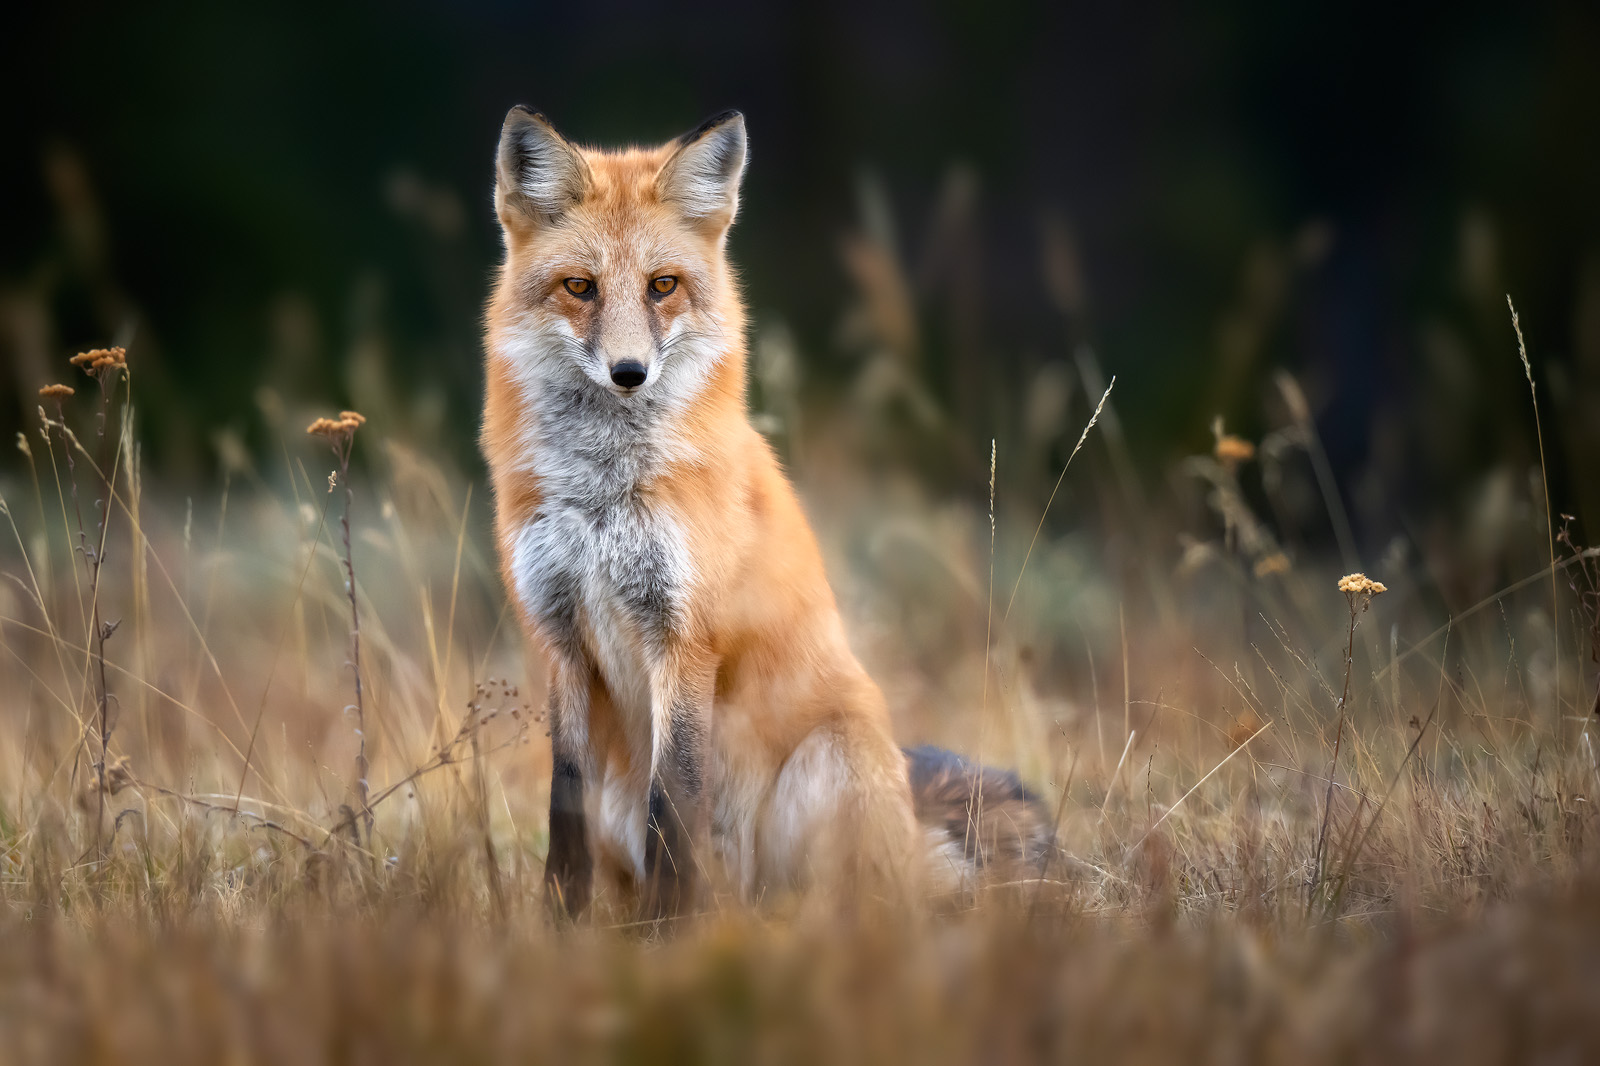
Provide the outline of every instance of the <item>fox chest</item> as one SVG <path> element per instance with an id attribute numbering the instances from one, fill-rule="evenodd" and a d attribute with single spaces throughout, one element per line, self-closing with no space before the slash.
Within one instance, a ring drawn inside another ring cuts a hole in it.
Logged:
<path id="1" fill-rule="evenodd" d="M 516 534 L 512 569 L 518 595 L 551 651 L 592 662 L 599 670 L 619 710 L 648 710 L 651 668 L 658 662 L 668 635 L 683 623 L 692 572 L 680 525 L 664 508 L 647 508 L 630 498 L 597 507 L 584 502 L 547 499 Z"/>

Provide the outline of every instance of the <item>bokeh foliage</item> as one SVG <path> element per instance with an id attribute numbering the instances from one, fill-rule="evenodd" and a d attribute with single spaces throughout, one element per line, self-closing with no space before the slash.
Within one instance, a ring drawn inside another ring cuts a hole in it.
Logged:
<path id="1" fill-rule="evenodd" d="M 489 198 L 491 149 L 502 113 L 516 100 L 543 107 L 577 139 L 605 143 L 666 138 L 725 105 L 748 111 L 754 148 L 742 221 L 732 240 L 759 327 L 793 336 L 808 397 L 854 388 L 877 348 L 914 345 L 913 370 L 954 431 L 946 486 L 981 494 L 988 438 L 1000 437 L 1002 462 L 1023 450 L 1022 416 L 1085 345 L 1119 382 L 1132 460 L 1148 474 L 1205 445 L 1214 414 L 1248 431 L 1266 428 L 1273 368 L 1302 376 L 1363 541 L 1376 549 L 1498 463 L 1531 461 L 1527 406 L 1506 401 L 1519 382 L 1502 295 L 1517 295 L 1552 411 L 1557 508 L 1595 520 L 1598 502 L 1565 461 L 1600 444 L 1600 147 L 1600 17 L 1584 4 L 1410 8 L 1367 19 L 1339 6 L 962 4 L 514 5 L 482 2 L 446 5 L 35 5 L 1 46 L 8 144 L 0 168 L 8 224 L 0 241 L 0 430 L 22 427 L 33 393 L 62 353 L 127 340 L 141 367 L 150 454 L 173 474 L 203 475 L 218 462 L 217 430 L 257 451 L 269 445 L 261 399 L 343 401 L 384 413 L 392 430 L 470 462 L 479 381 L 478 310 L 498 251 Z M 859 297 L 888 261 L 906 281 L 907 336 L 859 328 Z"/>

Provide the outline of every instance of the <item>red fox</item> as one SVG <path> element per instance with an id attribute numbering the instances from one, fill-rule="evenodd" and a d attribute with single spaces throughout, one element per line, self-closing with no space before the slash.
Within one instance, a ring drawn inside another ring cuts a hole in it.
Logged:
<path id="1" fill-rule="evenodd" d="M 724 242 L 737 210 L 747 145 L 743 115 L 726 111 L 660 148 L 605 151 L 576 147 L 535 111 L 517 106 L 505 119 L 497 154 L 495 201 L 506 253 L 486 311 L 486 403 L 481 442 L 492 476 L 501 571 L 524 629 L 547 662 L 553 765 L 546 891 L 557 912 L 576 916 L 590 902 L 595 874 L 653 918 L 691 910 L 713 855 L 744 898 L 816 886 L 883 900 L 908 902 L 929 875 L 947 884 L 983 862 L 1036 862 L 1052 838 L 1048 817 L 1015 777 L 984 770 L 984 830 L 974 832 L 970 808 L 979 770 L 935 748 L 902 753 L 892 738 L 883 696 L 851 652 L 809 523 L 774 455 L 747 417 L 745 314 Z"/>

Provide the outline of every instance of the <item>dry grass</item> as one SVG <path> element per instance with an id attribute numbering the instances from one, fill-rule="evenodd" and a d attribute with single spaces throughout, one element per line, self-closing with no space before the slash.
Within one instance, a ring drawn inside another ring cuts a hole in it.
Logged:
<path id="1" fill-rule="evenodd" d="M 1108 551 L 1056 534 L 1022 504 L 931 501 L 909 474 L 868 479 L 838 457 L 876 416 L 816 414 L 815 445 L 797 459 L 859 648 L 886 688 L 905 742 L 934 741 L 1019 767 L 1059 812 L 1060 852 L 1036 879 L 987 887 L 976 898 L 891 928 L 844 929 L 718 903 L 676 928 L 637 927 L 606 911 L 580 930 L 552 931 L 538 903 L 549 765 L 536 664 L 525 666 L 493 572 L 484 501 L 463 476 L 348 418 L 324 426 L 338 465 L 280 417 L 279 470 L 195 505 L 145 487 L 127 384 L 137 361 L 100 366 L 75 396 L 56 390 L 5 491 L 0 633 L 0 1038 L 15 1061 L 795 1061 L 1254 1060 L 1585 1061 L 1600 1057 L 1600 937 L 1593 802 L 1599 780 L 1586 653 L 1558 655 L 1556 636 L 1589 640 L 1600 561 L 1564 536 L 1555 574 L 1576 591 L 1560 631 L 1550 618 L 1542 524 L 1529 519 L 1500 549 L 1527 576 L 1480 602 L 1443 607 L 1424 560 L 1359 581 L 1291 556 L 1256 510 L 1286 477 L 1321 485 L 1321 451 L 1297 385 L 1284 379 L 1289 421 L 1259 445 L 1220 431 L 1216 451 L 1187 461 L 1183 485 L 1201 485 L 1214 538 L 1191 537 L 1176 566 L 1151 528 L 1121 530 Z M 1116 454 L 1090 452 L 1119 500 Z M 800 409 L 773 388 L 768 411 Z M 1245 481 L 1271 462 L 1278 479 Z"/>

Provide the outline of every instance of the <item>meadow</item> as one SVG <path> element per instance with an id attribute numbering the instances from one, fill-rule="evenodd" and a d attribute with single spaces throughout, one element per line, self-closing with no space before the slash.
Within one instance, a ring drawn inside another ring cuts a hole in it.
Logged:
<path id="1" fill-rule="evenodd" d="M 6 470 L 0 563 L 0 1025 L 5 1060 L 18 1062 L 809 1061 L 1595 1061 L 1600 1051 L 1600 898 L 1595 864 L 1600 556 L 1545 499 L 1541 464 L 1515 468 L 1447 537 L 1396 543 L 1378 559 L 1360 561 L 1303 386 L 1278 373 L 1253 440 L 1216 426 L 1211 444 L 1152 485 L 1133 472 L 1115 390 L 1089 353 L 1039 371 L 1015 431 L 981 449 L 958 441 L 892 341 L 903 316 L 864 266 L 863 314 L 882 344 L 852 390 L 818 397 L 799 384 L 802 359 L 779 328 L 754 338 L 755 410 L 803 491 L 857 650 L 885 690 L 903 743 L 933 742 L 1021 772 L 1056 814 L 1058 848 L 1033 876 L 929 903 L 926 913 L 866 925 L 738 906 L 724 891 L 693 919 L 645 926 L 603 900 L 578 928 L 552 927 L 540 901 L 549 769 L 540 669 L 508 617 L 488 535 L 489 500 L 471 474 L 368 417 L 258 392 L 265 449 L 219 437 L 217 484 L 200 497 L 176 493 L 142 458 L 138 350 L 104 349 L 65 363 Z M 1532 385 L 1537 369 L 1508 344 L 1505 356 Z"/>

